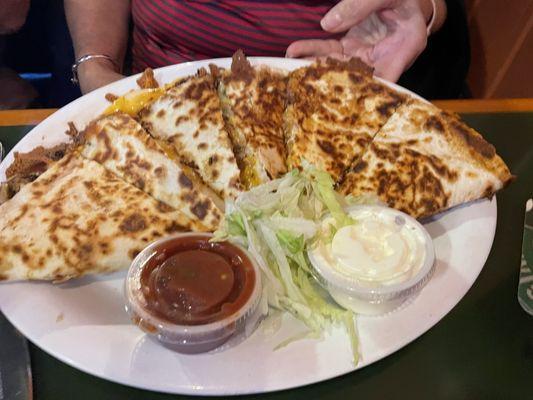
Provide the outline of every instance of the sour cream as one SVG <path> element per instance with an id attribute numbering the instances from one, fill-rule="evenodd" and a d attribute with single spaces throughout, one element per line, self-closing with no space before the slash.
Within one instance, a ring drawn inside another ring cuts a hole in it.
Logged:
<path id="1" fill-rule="evenodd" d="M 338 229 L 330 241 L 325 240 L 321 241 L 309 251 L 309 257 L 319 280 L 337 302 L 345 307 L 364 314 L 378 314 L 394 309 L 425 284 L 432 271 L 434 262 L 434 251 L 431 238 L 421 224 L 402 212 L 381 206 L 354 206 L 347 211 L 356 223 Z M 326 233 L 334 223 L 333 218 L 326 218 L 321 225 Z"/>

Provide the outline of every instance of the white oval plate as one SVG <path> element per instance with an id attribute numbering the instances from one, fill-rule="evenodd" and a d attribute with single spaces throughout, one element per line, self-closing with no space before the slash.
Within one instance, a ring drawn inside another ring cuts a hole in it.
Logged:
<path id="1" fill-rule="evenodd" d="M 437 263 L 435 274 L 418 296 L 399 310 L 382 317 L 358 317 L 358 327 L 360 338 L 361 362 L 354 368 L 348 339 L 342 328 L 334 329 L 321 340 L 307 339 L 295 342 L 277 351 L 272 349 L 282 341 L 303 329 L 301 324 L 288 315 L 281 316 L 281 328 L 275 332 L 262 326 L 243 342 L 228 350 L 212 354 L 180 355 L 160 346 L 149 339 L 130 322 L 124 308 L 122 289 L 125 272 L 104 276 L 86 277 L 58 285 L 40 282 L 4 283 L 0 285 L 0 307 L 10 321 L 30 340 L 45 351 L 73 367 L 102 378 L 143 389 L 183 394 L 224 395 L 267 392 L 310 384 L 347 373 L 370 364 L 398 350 L 430 329 L 456 305 L 476 280 L 490 252 L 496 227 L 497 211 L 495 199 L 474 202 L 454 209 L 424 224 L 434 240 Z M 69 104 L 52 115 L 36 127 L 19 142 L 0 166 L 0 182 L 5 176 L 5 170 L 12 161 L 14 151 L 28 151 L 40 144 L 51 145 L 64 141 L 68 121 L 73 121 L 79 129 L 101 113 L 108 104 L 103 97 L 107 93 L 122 94 L 135 87 L 136 75 L 99 89 Z M 183 64 L 161 68 L 155 72 L 159 82 L 168 82 L 178 77 L 193 74 L 199 68 L 213 62 L 228 68 L 231 59 L 217 59 Z M 305 65 L 305 61 L 276 58 L 252 58 L 253 63 L 263 63 L 277 68 L 292 69 Z M 391 84 L 397 90 L 408 91 Z"/>

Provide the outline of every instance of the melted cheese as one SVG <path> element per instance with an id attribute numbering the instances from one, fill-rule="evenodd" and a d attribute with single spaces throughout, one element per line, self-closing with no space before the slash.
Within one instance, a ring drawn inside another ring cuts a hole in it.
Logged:
<path id="1" fill-rule="evenodd" d="M 104 111 L 104 115 L 108 115 L 117 112 L 123 112 L 128 114 L 131 116 L 135 116 L 144 108 L 148 105 L 164 95 L 170 88 L 175 86 L 181 79 L 177 79 L 158 88 L 142 89 L 131 91 L 118 98 Z"/>
<path id="2" fill-rule="evenodd" d="M 133 116 L 137 115 L 140 110 L 163 95 L 165 91 L 165 87 L 161 88 L 151 89 L 146 89 L 130 92 L 116 99 L 104 112 L 105 116 L 116 112 L 123 112 Z"/>
<path id="3" fill-rule="evenodd" d="M 171 145 L 167 142 L 163 140 L 159 139 L 155 139 L 158 144 L 165 153 L 168 158 L 174 161 L 179 161 L 181 160 L 174 146 Z"/>
<path id="4" fill-rule="evenodd" d="M 248 155 L 242 160 L 241 175 L 241 180 L 246 190 L 247 190 L 262 183 L 260 178 L 257 172 L 256 166 L 257 160 L 252 155 Z"/>

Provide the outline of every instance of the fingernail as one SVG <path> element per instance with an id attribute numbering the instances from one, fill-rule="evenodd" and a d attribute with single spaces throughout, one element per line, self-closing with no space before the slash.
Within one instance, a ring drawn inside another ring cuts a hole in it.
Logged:
<path id="1" fill-rule="evenodd" d="M 342 21 L 341 17 L 338 13 L 334 13 L 332 14 L 327 14 L 321 21 L 321 25 L 324 30 L 330 30 L 334 29 L 340 25 Z"/>

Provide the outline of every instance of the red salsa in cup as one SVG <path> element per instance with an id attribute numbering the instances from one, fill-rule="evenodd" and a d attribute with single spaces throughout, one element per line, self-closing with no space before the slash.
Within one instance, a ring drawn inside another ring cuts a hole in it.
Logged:
<path id="1" fill-rule="evenodd" d="M 188 233 L 181 233 L 176 235 L 156 241 L 140 252 L 133 261 L 126 278 L 125 286 L 126 308 L 133 322 L 148 334 L 167 347 L 182 353 L 196 353 L 209 351 L 224 344 L 229 346 L 240 341 L 252 332 L 266 312 L 262 298 L 261 274 L 258 265 L 250 254 L 240 246 L 226 242 L 211 242 L 212 234 Z"/>
<path id="2" fill-rule="evenodd" d="M 194 325 L 205 324 L 221 320 L 239 310 L 251 296 L 255 282 L 255 272 L 251 262 L 241 249 L 228 242 L 211 242 L 201 236 L 187 236 L 164 243 L 153 249 L 155 253 L 143 267 L 140 279 L 142 292 L 146 301 L 146 308 L 158 317 L 172 323 L 182 325 Z"/>

